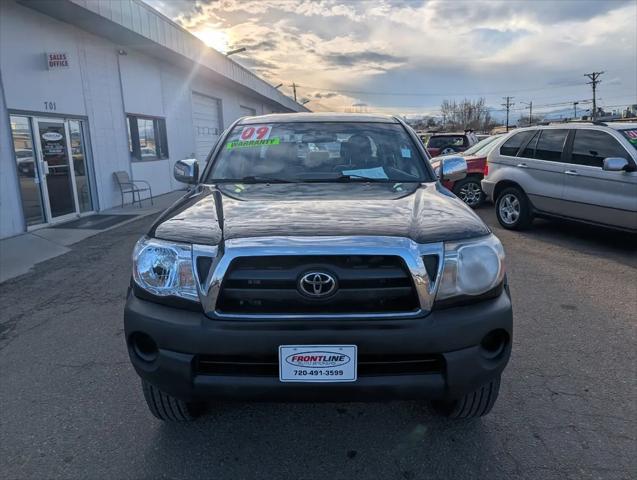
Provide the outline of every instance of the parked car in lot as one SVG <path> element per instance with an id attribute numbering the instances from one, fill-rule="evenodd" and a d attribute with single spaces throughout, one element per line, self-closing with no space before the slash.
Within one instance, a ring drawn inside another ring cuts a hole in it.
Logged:
<path id="1" fill-rule="evenodd" d="M 477 208 L 483 203 L 485 196 L 481 188 L 481 181 L 488 172 L 487 160 L 487 156 L 496 144 L 496 140 L 502 135 L 494 135 L 481 140 L 472 147 L 457 155 L 464 157 L 467 164 L 467 176 L 457 182 L 451 181 L 443 181 L 443 185 L 452 191 L 464 202 L 472 208 Z M 430 160 L 434 171 L 439 171 L 440 165 L 442 161 L 447 156 L 440 156 Z"/>
<path id="2" fill-rule="evenodd" d="M 529 226 L 534 216 L 560 217 L 599 225 L 637 232 L 637 123 L 571 123 L 518 129 L 499 141 L 488 157 L 488 174 L 482 181 L 482 190 L 495 201 L 496 215 L 501 225 L 508 229 L 521 229 Z"/>
<path id="3" fill-rule="evenodd" d="M 502 245 L 478 216 L 440 184 L 415 133 L 402 120 L 384 115 L 308 114 L 269 115 L 239 119 L 221 136 L 201 177 L 195 160 L 181 160 L 175 166 L 175 179 L 195 186 L 161 216 L 134 248 L 132 278 L 124 313 L 125 333 L 130 359 L 141 379 L 148 408 L 159 420 L 193 420 L 201 403 L 211 399 L 318 400 L 432 399 L 438 412 L 457 419 L 488 414 L 497 398 L 501 376 L 511 352 L 512 308 L 506 280 Z M 441 180 L 458 180 L 466 174 L 466 162 L 458 156 L 441 160 Z M 339 156 L 331 156 L 328 145 L 339 144 Z"/>
<path id="4" fill-rule="evenodd" d="M 439 133 L 431 135 L 427 140 L 426 147 L 430 155 L 433 157 L 441 155 L 447 155 L 462 152 L 479 142 L 476 136 L 472 131 L 467 131 L 463 133 Z"/>

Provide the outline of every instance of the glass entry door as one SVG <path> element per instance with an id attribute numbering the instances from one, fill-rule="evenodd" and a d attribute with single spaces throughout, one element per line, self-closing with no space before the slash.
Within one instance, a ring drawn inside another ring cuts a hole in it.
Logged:
<path id="1" fill-rule="evenodd" d="M 42 185 L 47 209 L 47 217 L 52 221 L 69 216 L 74 216 L 79 212 L 72 156 L 70 154 L 70 145 L 67 124 L 64 120 L 50 119 L 36 119 L 35 124 L 40 165 L 43 179 Z"/>
<path id="2" fill-rule="evenodd" d="M 11 113 L 10 120 L 23 210 L 27 227 L 35 226 L 74 218 L 80 215 L 93 213 L 95 207 L 91 192 L 90 157 L 85 136 L 86 125 L 84 120 L 75 119 L 32 117 Z"/>
<path id="3" fill-rule="evenodd" d="M 36 150 L 34 143 L 30 118 L 23 116 L 11 115 L 10 120 L 16 164 L 24 217 L 27 227 L 41 224 L 46 222 L 43 199 L 41 193 L 41 178 L 39 171 Z"/>

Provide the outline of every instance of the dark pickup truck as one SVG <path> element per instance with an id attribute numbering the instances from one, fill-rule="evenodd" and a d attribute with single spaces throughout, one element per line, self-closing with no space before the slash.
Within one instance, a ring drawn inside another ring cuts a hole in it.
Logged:
<path id="1" fill-rule="evenodd" d="M 476 417 L 489 413 L 498 395 L 501 374 L 509 360 L 512 340 L 512 308 L 506 279 L 503 246 L 473 211 L 441 185 L 441 181 L 460 180 L 466 173 L 466 162 L 457 156 L 443 159 L 438 180 L 428 161 L 428 155 L 413 131 L 398 118 L 374 115 L 279 114 L 239 119 L 225 131 L 211 153 L 201 176 L 196 160 L 182 160 L 175 165 L 175 178 L 192 186 L 187 194 L 162 214 L 133 250 L 133 273 L 124 314 L 127 347 L 151 412 L 161 420 L 185 421 L 195 418 L 212 399 L 245 399 L 290 401 L 408 399 L 432 400 L 437 411 L 452 418 Z"/>

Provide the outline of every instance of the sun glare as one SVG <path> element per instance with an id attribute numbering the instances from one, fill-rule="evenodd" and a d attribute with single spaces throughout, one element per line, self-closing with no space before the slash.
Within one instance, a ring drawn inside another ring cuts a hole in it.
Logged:
<path id="1" fill-rule="evenodd" d="M 218 51 L 223 53 L 227 51 L 228 49 L 229 40 L 228 36 L 225 32 L 208 28 L 208 29 L 198 31 L 193 33 L 208 46 L 213 48 Z"/>

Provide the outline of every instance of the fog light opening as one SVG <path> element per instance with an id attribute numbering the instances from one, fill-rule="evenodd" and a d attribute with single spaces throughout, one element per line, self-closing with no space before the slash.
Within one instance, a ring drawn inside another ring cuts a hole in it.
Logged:
<path id="1" fill-rule="evenodd" d="M 158 347 L 154 340 L 146 334 L 140 332 L 136 332 L 131 337 L 131 345 L 136 355 L 142 360 L 149 363 L 155 361 L 158 355 Z"/>
<path id="2" fill-rule="evenodd" d="M 484 356 L 490 359 L 494 359 L 500 356 L 505 350 L 509 340 L 509 335 L 505 330 L 499 329 L 490 332 L 482 339 L 481 344 Z"/>

